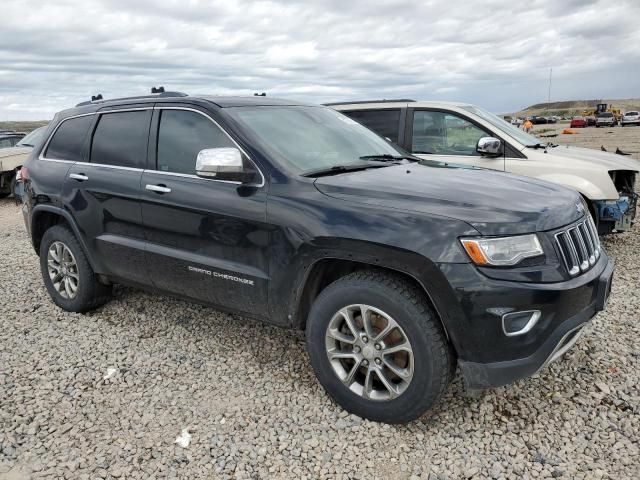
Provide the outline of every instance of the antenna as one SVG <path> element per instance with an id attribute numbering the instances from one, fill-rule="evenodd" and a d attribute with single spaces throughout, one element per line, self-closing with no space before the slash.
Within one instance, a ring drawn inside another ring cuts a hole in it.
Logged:
<path id="1" fill-rule="evenodd" d="M 265 97 L 266 95 L 266 93 L 264 92 L 260 93 L 254 93 L 254 96 L 258 96 Z"/>
<path id="2" fill-rule="evenodd" d="M 153 94 L 158 94 L 166 92 L 163 86 L 158 86 L 160 87 L 152 87 L 151 92 Z"/>
<path id="3" fill-rule="evenodd" d="M 103 98 L 102 94 L 100 94 L 93 96 L 92 94 L 91 100 L 92 102 L 100 100 L 104 99 Z"/>
<path id="4" fill-rule="evenodd" d="M 548 95 L 548 107 L 550 107 L 551 92 L 552 78 L 552 68 L 550 68 L 549 78 Z"/>

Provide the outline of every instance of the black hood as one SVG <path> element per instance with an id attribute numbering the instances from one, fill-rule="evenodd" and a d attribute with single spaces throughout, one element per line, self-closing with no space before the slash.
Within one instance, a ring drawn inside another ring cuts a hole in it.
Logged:
<path id="1" fill-rule="evenodd" d="M 436 215 L 465 221 L 484 235 L 522 234 L 553 229 L 574 222 L 584 214 L 581 196 L 576 192 L 552 183 L 495 171 L 450 166 L 413 163 L 359 171 L 318 178 L 315 183 L 318 190 L 327 195 L 349 201 Z"/>

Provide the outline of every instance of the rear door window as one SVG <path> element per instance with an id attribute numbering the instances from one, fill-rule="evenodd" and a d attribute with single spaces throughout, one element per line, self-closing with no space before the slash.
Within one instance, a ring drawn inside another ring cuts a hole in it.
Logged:
<path id="1" fill-rule="evenodd" d="M 82 161 L 82 148 L 84 144 L 91 124 L 94 118 L 93 115 L 85 115 L 85 116 L 73 118 L 63 121 L 57 129 L 48 145 L 44 157 L 44 158 L 74 161 Z"/>
<path id="2" fill-rule="evenodd" d="M 143 169 L 146 168 L 148 137 L 151 115 L 151 110 L 106 113 L 101 114 L 94 132 L 91 150 L 91 163 Z"/>
<path id="3" fill-rule="evenodd" d="M 397 144 L 399 135 L 400 109 L 386 109 L 383 110 L 349 111 L 341 112 L 382 136 L 387 138 Z"/>
<path id="4" fill-rule="evenodd" d="M 188 174 L 195 174 L 195 166 L 198 153 L 202 150 L 212 148 L 232 148 L 236 147 L 232 140 L 214 123 L 204 115 L 192 111 L 167 109 L 162 111 L 159 125 L 157 147 L 157 170 L 168 172 Z"/>

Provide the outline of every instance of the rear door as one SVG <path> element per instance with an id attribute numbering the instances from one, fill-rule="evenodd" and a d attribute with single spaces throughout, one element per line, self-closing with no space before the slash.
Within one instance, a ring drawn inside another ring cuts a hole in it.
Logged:
<path id="1" fill-rule="evenodd" d="M 148 266 L 153 283 L 157 288 L 264 318 L 267 312 L 269 230 L 266 224 L 266 194 L 263 178 L 260 185 L 243 185 L 239 183 L 201 178 L 195 175 L 196 158 L 199 151 L 206 148 L 237 147 L 235 143 L 206 112 L 188 107 L 156 106 L 151 132 L 150 169 L 144 172 L 142 178 L 142 214 L 146 233 Z M 250 160 L 243 154 L 248 166 Z"/>
<path id="2" fill-rule="evenodd" d="M 398 145 L 402 145 L 404 138 L 404 120 L 403 111 L 399 108 L 388 108 L 390 109 L 360 110 L 345 110 L 340 113 L 346 115 L 377 133 L 381 136 Z"/>
<path id="3" fill-rule="evenodd" d="M 504 170 L 505 166 L 504 154 L 498 157 L 483 157 L 475 151 L 479 139 L 483 137 L 494 137 L 494 134 L 467 118 L 454 112 L 429 109 L 413 109 L 408 109 L 405 143 L 405 149 L 422 158 L 446 162 L 463 164 L 497 170 Z"/>
<path id="4" fill-rule="evenodd" d="M 84 161 L 75 163 L 69 171 L 64 188 L 67 202 L 92 252 L 97 258 L 103 273 L 124 281 L 145 284 L 149 283 L 144 252 L 145 242 L 140 201 L 140 185 L 142 173 L 146 165 L 149 128 L 153 106 L 97 112 Z"/>

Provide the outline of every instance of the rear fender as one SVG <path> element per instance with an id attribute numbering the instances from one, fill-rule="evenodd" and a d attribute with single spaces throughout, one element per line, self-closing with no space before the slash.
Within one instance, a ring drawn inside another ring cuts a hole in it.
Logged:
<path id="1" fill-rule="evenodd" d="M 84 238 L 81 234 L 76 222 L 70 213 L 61 208 L 51 205 L 36 205 L 31 212 L 31 216 L 30 229 L 32 244 L 37 253 L 39 254 L 39 245 L 38 237 L 41 238 L 44 233 L 39 231 L 38 220 L 46 212 L 55 214 L 64 219 L 66 223 L 70 227 L 81 246 L 93 270 L 96 272 L 103 271 L 99 269 L 100 265 L 95 260 L 91 254 Z"/>

